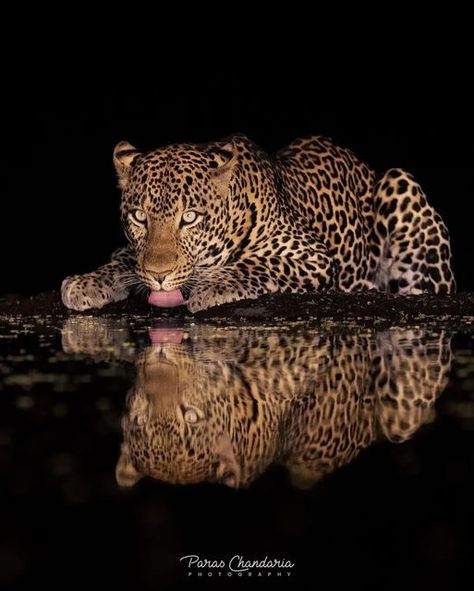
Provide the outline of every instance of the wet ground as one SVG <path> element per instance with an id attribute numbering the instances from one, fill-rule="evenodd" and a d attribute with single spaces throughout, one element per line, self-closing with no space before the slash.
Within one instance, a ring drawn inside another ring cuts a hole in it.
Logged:
<path id="1" fill-rule="evenodd" d="M 313 587 L 363 586 L 367 588 L 463 588 L 472 563 L 474 380 L 474 297 L 468 293 L 446 298 L 406 298 L 344 295 L 272 297 L 224 306 L 192 316 L 179 308 L 165 313 L 135 301 L 120 303 L 90 315 L 65 311 L 55 293 L 30 298 L 7 296 L 0 303 L 0 468 L 1 472 L 0 587 L 95 585 L 155 589 L 182 582 L 214 584 L 272 581 L 276 584 L 310 578 Z M 261 564 L 247 566 L 234 556 Z"/>

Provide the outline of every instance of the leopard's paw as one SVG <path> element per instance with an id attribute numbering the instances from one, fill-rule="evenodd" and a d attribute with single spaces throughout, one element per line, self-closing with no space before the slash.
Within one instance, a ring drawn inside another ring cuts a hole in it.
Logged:
<path id="1" fill-rule="evenodd" d="M 201 291 L 196 289 L 187 300 L 187 308 L 192 314 L 204 310 L 227 303 L 234 302 L 245 299 L 254 299 L 258 297 L 258 294 L 251 292 L 240 292 L 236 289 L 235 291 L 222 291 L 211 288 Z"/>
<path id="2" fill-rule="evenodd" d="M 83 275 L 76 275 L 68 277 L 62 282 L 61 289 L 61 296 L 64 305 L 73 310 L 82 311 L 94 308 L 98 309 L 109 303 L 122 300 L 126 298 L 128 294 L 128 290 L 122 289 L 114 289 L 112 282 L 105 282 L 97 273 L 93 272 Z"/>

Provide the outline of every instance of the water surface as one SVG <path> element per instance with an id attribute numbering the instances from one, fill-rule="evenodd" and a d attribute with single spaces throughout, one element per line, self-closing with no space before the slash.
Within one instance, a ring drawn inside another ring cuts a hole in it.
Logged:
<path id="1" fill-rule="evenodd" d="M 415 326 L 377 331 L 355 326 L 312 326 L 308 322 L 247 326 L 152 322 L 142 317 L 107 318 L 72 315 L 61 321 L 45 316 L 4 319 L 1 335 L 0 450 L 3 500 L 0 539 L 0 582 L 6 586 L 64 582 L 71 575 L 76 582 L 151 588 L 180 581 L 235 579 L 331 578 L 333 585 L 359 583 L 380 589 L 404 585 L 412 568 L 411 580 L 456 587 L 470 559 L 474 405 L 474 350 L 472 334 Z M 252 568 L 239 574 L 228 567 L 234 555 L 250 560 L 287 560 L 286 566 Z M 225 565 L 199 567 L 179 558 L 190 555 Z"/>

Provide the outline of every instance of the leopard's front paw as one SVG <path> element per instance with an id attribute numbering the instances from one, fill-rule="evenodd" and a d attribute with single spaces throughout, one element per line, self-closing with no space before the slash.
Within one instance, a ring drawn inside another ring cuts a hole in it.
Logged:
<path id="1" fill-rule="evenodd" d="M 202 310 L 206 310 L 209 306 L 207 306 L 202 302 L 197 299 L 189 299 L 186 304 L 187 307 L 190 313 L 193 314 Z"/>
<path id="2" fill-rule="evenodd" d="M 97 273 L 93 272 L 85 275 L 76 275 L 68 277 L 62 282 L 61 289 L 61 294 L 62 300 L 65 306 L 76 311 L 81 311 L 93 308 L 101 308 L 108 303 L 125 299 L 128 294 L 128 290 L 120 289 L 116 289 L 111 285 L 103 281 Z"/>
<path id="3" fill-rule="evenodd" d="M 187 308 L 192 314 L 216 306 L 245 299 L 254 299 L 258 297 L 258 294 L 251 293 L 241 293 L 237 290 L 233 291 L 222 291 L 211 288 L 203 291 L 196 290 L 187 301 Z"/>

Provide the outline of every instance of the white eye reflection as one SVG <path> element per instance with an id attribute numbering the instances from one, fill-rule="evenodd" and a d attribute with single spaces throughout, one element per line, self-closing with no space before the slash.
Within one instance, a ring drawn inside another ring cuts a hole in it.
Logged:
<path id="1" fill-rule="evenodd" d="M 205 417 L 203 411 L 197 407 L 187 404 L 179 404 L 177 408 L 177 412 L 179 417 L 186 423 L 193 426 L 197 425 L 203 421 Z"/>
<path id="2" fill-rule="evenodd" d="M 193 210 L 189 210 L 189 211 L 184 212 L 182 216 L 182 222 L 185 224 L 190 224 L 196 221 L 198 217 L 198 213 L 197 212 Z"/>
<path id="3" fill-rule="evenodd" d="M 199 418 L 198 413 L 193 409 L 186 409 L 183 416 L 185 421 L 190 424 L 194 424 L 198 422 Z"/>
<path id="4" fill-rule="evenodd" d="M 145 211 L 141 209 L 135 209 L 130 214 L 132 221 L 139 222 L 137 223 L 142 224 L 146 221 L 147 217 L 147 216 Z"/>

